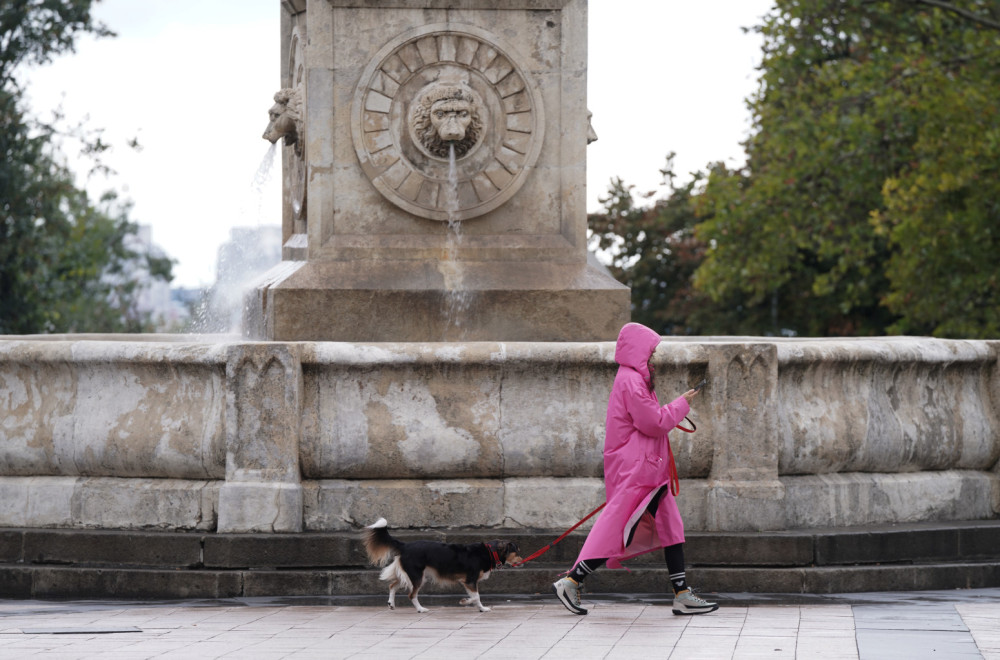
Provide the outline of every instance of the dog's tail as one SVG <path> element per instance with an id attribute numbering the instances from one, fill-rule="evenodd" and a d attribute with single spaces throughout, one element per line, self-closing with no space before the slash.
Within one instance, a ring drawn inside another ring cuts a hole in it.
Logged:
<path id="1" fill-rule="evenodd" d="M 401 551 L 405 544 L 390 536 L 387 527 L 387 521 L 382 517 L 374 523 L 366 527 L 362 534 L 362 539 L 369 561 L 376 566 L 387 566 Z"/>

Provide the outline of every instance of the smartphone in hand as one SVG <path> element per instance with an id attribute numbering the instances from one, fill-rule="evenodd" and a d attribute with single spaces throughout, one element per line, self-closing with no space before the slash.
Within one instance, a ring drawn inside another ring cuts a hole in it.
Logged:
<path id="1" fill-rule="evenodd" d="M 707 385 L 707 379 L 702 379 L 699 383 L 692 388 L 695 392 L 700 391 Z"/>

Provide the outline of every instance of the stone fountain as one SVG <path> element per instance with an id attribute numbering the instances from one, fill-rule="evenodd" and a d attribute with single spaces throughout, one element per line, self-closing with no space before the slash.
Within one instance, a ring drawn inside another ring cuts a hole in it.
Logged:
<path id="1" fill-rule="evenodd" d="M 629 317 L 629 291 L 588 256 L 585 192 L 586 145 L 593 134 L 586 105 L 587 57 L 586 2 L 564 0 L 439 3 L 418 1 L 285 3 L 283 15 L 284 73 L 264 138 L 284 141 L 284 262 L 265 276 L 248 301 L 244 329 L 250 338 L 284 341 L 611 341 Z"/>
<path id="2" fill-rule="evenodd" d="M 603 500 L 601 451 L 616 332 L 628 318 L 628 292 L 586 255 L 585 146 L 592 136 L 586 102 L 587 5 L 583 0 L 281 0 L 283 77 L 264 137 L 283 144 L 283 263 L 257 282 L 247 297 L 246 339 L 154 335 L 5 337 L 0 342 L 0 527 L 275 533 L 348 531 L 385 515 L 396 527 L 565 530 Z M 995 519 L 1000 508 L 1000 342 L 898 337 L 854 340 L 705 337 L 666 340 L 657 356 L 659 391 L 667 398 L 707 376 L 709 384 L 692 412 L 700 431 L 673 439 L 681 480 L 680 505 L 689 531 L 735 532 L 885 523 Z"/>

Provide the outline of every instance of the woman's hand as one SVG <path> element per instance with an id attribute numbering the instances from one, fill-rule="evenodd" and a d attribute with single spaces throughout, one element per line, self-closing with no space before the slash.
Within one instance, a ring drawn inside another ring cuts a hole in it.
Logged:
<path id="1" fill-rule="evenodd" d="M 682 395 L 690 405 L 692 399 L 700 393 L 700 390 L 692 389 L 686 392 Z"/>

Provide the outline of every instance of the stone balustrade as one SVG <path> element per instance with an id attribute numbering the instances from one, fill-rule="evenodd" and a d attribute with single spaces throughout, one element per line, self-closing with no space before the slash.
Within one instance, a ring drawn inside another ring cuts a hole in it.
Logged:
<path id="1" fill-rule="evenodd" d="M 0 526 L 187 529 L 284 532 L 349 529 L 385 516 L 397 527 L 568 527 L 604 500 L 601 456 L 605 405 L 615 369 L 612 343 L 382 343 L 205 341 L 201 338 L 161 336 L 9 337 L 0 340 Z M 670 434 L 681 479 L 680 507 L 690 530 L 738 531 L 900 522 L 994 518 L 1000 510 L 1000 342 L 904 338 L 850 339 L 666 338 L 657 353 L 657 389 L 664 402 L 704 377 L 709 383 L 690 413 L 698 432 Z"/>

